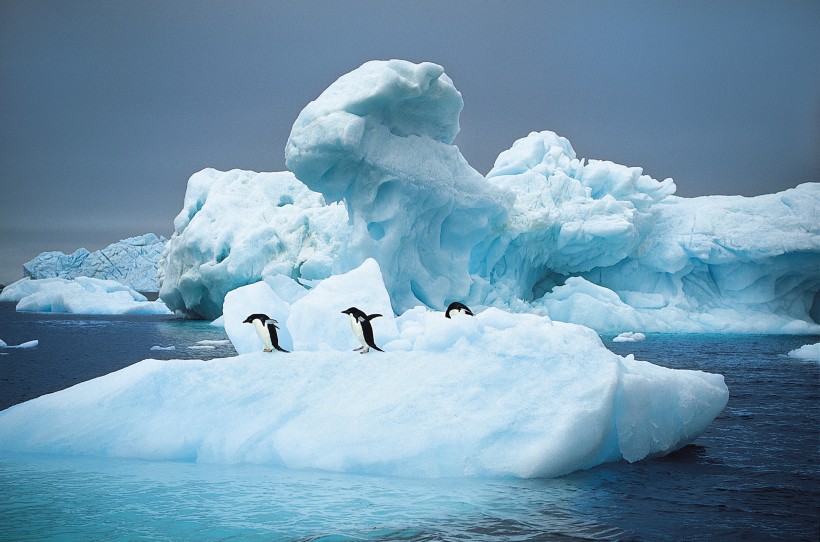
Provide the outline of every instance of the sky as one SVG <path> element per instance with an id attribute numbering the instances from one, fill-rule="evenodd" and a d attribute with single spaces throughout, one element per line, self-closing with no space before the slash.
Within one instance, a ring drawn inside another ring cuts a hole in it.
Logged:
<path id="1" fill-rule="evenodd" d="M 396 58 L 440 63 L 461 93 L 465 102 L 456 143 L 471 166 L 486 175 L 498 154 L 532 131 L 551 130 L 569 139 L 579 158 L 607 160 L 640 168 L 656 179 L 674 178 L 680 197 L 720 194 L 754 196 L 820 180 L 820 1 L 515 1 L 293 1 L 77 0 L 73 1 L 3 0 L 0 4 L 0 285 L 23 277 L 22 264 L 44 251 L 96 250 L 124 238 L 151 232 L 170 238 L 190 175 L 204 168 L 282 171 L 288 134 L 301 109 L 339 77 L 369 60 Z"/>

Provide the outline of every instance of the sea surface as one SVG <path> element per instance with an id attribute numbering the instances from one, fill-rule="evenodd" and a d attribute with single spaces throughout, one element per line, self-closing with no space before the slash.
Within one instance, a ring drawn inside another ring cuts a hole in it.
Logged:
<path id="1" fill-rule="evenodd" d="M 601 337 L 612 351 L 672 368 L 698 369 L 724 374 L 731 394 L 727 408 L 696 442 L 666 457 L 608 464 L 555 479 L 406 479 L 293 470 L 249 465 L 234 466 L 34 455 L 0 454 L 0 541 L 175 540 L 281 540 L 310 541 L 391 540 L 425 541 L 440 540 L 819 540 L 820 529 L 820 362 L 791 359 L 784 354 L 802 345 L 820 342 L 820 336 L 712 335 L 649 334 L 643 343 L 614 343 L 611 336 Z M 200 322 L 153 316 L 107 317 L 15 313 L 13 304 L 0 304 L 0 339 L 11 345 L 37 339 L 40 345 L 31 349 L 0 349 L 0 409 L 119 369 L 143 359 L 211 358 L 235 355 L 222 329 Z M 174 346 L 175 350 L 151 350 L 151 346 Z"/>

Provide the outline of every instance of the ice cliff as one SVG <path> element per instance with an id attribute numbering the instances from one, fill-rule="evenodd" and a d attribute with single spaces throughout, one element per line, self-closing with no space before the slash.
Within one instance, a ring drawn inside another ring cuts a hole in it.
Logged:
<path id="1" fill-rule="evenodd" d="M 125 239 L 97 251 L 90 252 L 83 247 L 69 255 L 58 251 L 45 252 L 24 264 L 25 276 L 34 279 L 56 278 L 73 279 L 81 276 L 108 280 L 115 280 L 138 291 L 145 292 L 159 292 L 157 269 L 167 240 L 152 233 Z"/>
<path id="2" fill-rule="evenodd" d="M 399 314 L 419 304 L 440 310 L 451 300 L 547 315 L 553 319 L 581 323 L 605 332 L 650 331 L 820 333 L 820 184 L 809 183 L 781 193 L 750 198 L 722 196 L 676 198 L 673 180 L 657 181 L 636 168 L 605 161 L 579 159 L 569 141 L 549 131 L 533 132 L 502 153 L 485 179 L 470 167 L 453 144 L 463 99 L 440 65 L 395 61 L 369 62 L 338 80 L 303 110 L 294 123 L 285 153 L 291 173 L 201 172 L 190 178 L 184 206 L 161 263 L 162 299 L 172 308 L 211 318 L 219 316 L 225 295 L 237 287 L 281 274 L 307 285 L 354 268 L 370 257 L 381 266 L 394 313 Z"/>

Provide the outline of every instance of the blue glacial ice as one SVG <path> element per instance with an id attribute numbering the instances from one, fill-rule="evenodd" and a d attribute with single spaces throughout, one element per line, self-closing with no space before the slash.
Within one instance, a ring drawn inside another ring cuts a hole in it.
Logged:
<path id="1" fill-rule="evenodd" d="M 672 179 L 655 180 L 638 169 L 600 160 L 579 159 L 568 140 L 548 131 L 530 133 L 501 154 L 486 179 L 469 166 L 453 143 L 463 98 L 439 65 L 394 60 L 370 62 L 341 77 L 298 115 L 285 151 L 290 172 L 270 173 L 202 171 L 193 176 L 161 266 L 162 299 L 173 309 L 212 319 L 220 315 L 225 295 L 237 287 L 281 275 L 309 287 L 330 276 L 352 270 L 370 257 L 379 263 L 395 315 L 421 304 L 440 311 L 452 300 L 544 315 L 611 333 L 630 331 L 818 333 L 820 317 L 820 183 L 807 183 L 781 193 L 750 198 L 735 196 L 677 197 Z"/>
<path id="2" fill-rule="evenodd" d="M 332 471 L 414 477 L 477 476 L 550 477 L 621 459 L 632 461 L 678 449 L 697 438 L 724 408 L 729 396 L 723 376 L 688 370 L 672 370 L 610 352 L 592 329 L 532 314 L 518 314 L 491 307 L 470 316 L 457 315 L 448 320 L 443 313 L 419 305 L 395 318 L 378 263 L 370 258 L 348 273 L 333 275 L 309 291 L 291 280 L 262 281 L 236 289 L 224 300 L 226 329 L 240 356 L 210 360 L 146 360 L 116 372 L 0 411 L 0 449 L 6 451 L 187 461 L 221 464 L 246 463 Z M 275 313 L 294 353 L 264 353 L 250 326 L 238 322 L 260 307 Z M 385 315 L 374 320 L 376 341 L 385 351 L 359 355 L 346 315 L 339 312 L 351 304 Z"/>
<path id="3" fill-rule="evenodd" d="M 91 252 L 82 247 L 71 254 L 54 251 L 42 253 L 24 265 L 25 276 L 34 279 L 56 278 L 73 279 L 81 276 L 109 280 L 115 280 L 140 292 L 159 292 L 159 285 L 157 271 L 167 240 L 163 237 L 151 233 L 125 239 L 99 250 Z"/>
<path id="4" fill-rule="evenodd" d="M 458 118 L 463 105 L 462 97 L 440 66 L 430 63 L 415 64 L 396 60 L 385 62 L 373 61 L 340 78 L 302 111 L 293 126 L 285 153 L 287 166 L 308 188 L 322 193 L 328 201 L 345 201 L 352 233 L 340 256 L 343 269 L 350 269 L 371 256 L 381 265 L 395 310 L 399 313 L 420 303 L 437 308 L 446 307 L 450 301 L 477 298 L 478 294 L 472 293 L 473 275 L 482 273 L 483 260 L 497 229 L 506 221 L 512 195 L 497 189 L 472 168 L 452 143 L 459 129 Z"/>
<path id="5" fill-rule="evenodd" d="M 304 284 L 312 284 L 333 274 L 340 247 L 348 236 L 347 217 L 343 207 L 336 204 L 326 205 L 321 195 L 311 191 L 289 172 L 259 173 L 236 170 L 225 172 L 207 169 L 193 175 L 189 181 L 182 210 L 174 220 L 174 231 L 158 267 L 161 282 L 160 297 L 173 310 L 212 319 L 220 316 L 225 295 L 237 287 L 280 275 L 300 280 Z"/>

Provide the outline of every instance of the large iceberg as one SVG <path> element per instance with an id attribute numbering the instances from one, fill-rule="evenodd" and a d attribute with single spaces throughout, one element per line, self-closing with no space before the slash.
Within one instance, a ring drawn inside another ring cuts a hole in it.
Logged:
<path id="1" fill-rule="evenodd" d="M 610 352 L 591 329 L 530 314 L 517 314 L 490 307 L 474 317 L 459 315 L 447 320 L 442 312 L 418 306 L 394 318 L 380 268 L 371 258 L 349 273 L 330 277 L 307 293 L 289 281 L 262 281 L 239 289 L 225 300 L 225 324 L 238 350 L 249 352 L 232 358 L 208 360 L 146 360 L 108 375 L 0 411 L 0 449 L 9 451 L 190 461 L 227 464 L 248 463 L 334 471 L 417 477 L 472 476 L 548 477 L 623 459 L 631 461 L 676 450 L 697 438 L 726 405 L 728 392 L 722 376 L 698 371 L 667 369 Z M 264 353 L 242 330 L 241 318 L 260 309 L 276 314 L 283 332 L 287 330 L 293 353 Z M 351 350 L 356 343 L 346 316 L 339 311 L 353 303 L 369 313 L 381 311 L 375 338 L 385 351 L 362 355 Z"/>
<path id="2" fill-rule="evenodd" d="M 153 314 L 168 315 L 172 312 L 161 301 L 148 301 L 145 296 L 115 280 L 108 280 L 85 277 L 78 277 L 72 280 L 60 278 L 37 279 L 24 278 L 6 287 L 0 294 L 0 302 L 16 302 L 16 310 L 22 312 L 48 312 L 105 315 L 132 314 Z"/>
<path id="3" fill-rule="evenodd" d="M 56 278 L 73 279 L 81 276 L 109 280 L 115 280 L 135 290 L 142 292 L 159 292 L 157 272 L 158 266 L 167 240 L 163 237 L 151 233 L 140 236 L 128 238 L 112 244 L 100 250 L 91 252 L 82 247 L 71 254 L 54 251 L 42 253 L 24 265 L 25 276 L 34 279 Z"/>
<path id="4" fill-rule="evenodd" d="M 292 172 L 268 174 L 206 170 L 190 178 L 184 207 L 161 265 L 162 299 L 172 308 L 208 318 L 219 316 L 225 296 L 232 289 L 281 274 L 308 286 L 331 275 L 346 272 L 371 257 L 379 263 L 395 315 L 420 304 L 439 310 L 454 300 L 533 313 L 589 326 L 600 332 L 646 331 L 820 333 L 820 183 L 807 183 L 781 193 L 750 198 L 735 196 L 677 198 L 673 181 L 652 179 L 639 168 L 578 158 L 569 141 L 550 131 L 530 133 L 501 154 L 485 179 L 470 167 L 453 144 L 463 99 L 439 65 L 394 60 L 368 63 L 339 79 L 302 111 L 293 126 L 285 157 Z M 281 193 L 290 192 L 291 204 L 282 205 Z"/>

